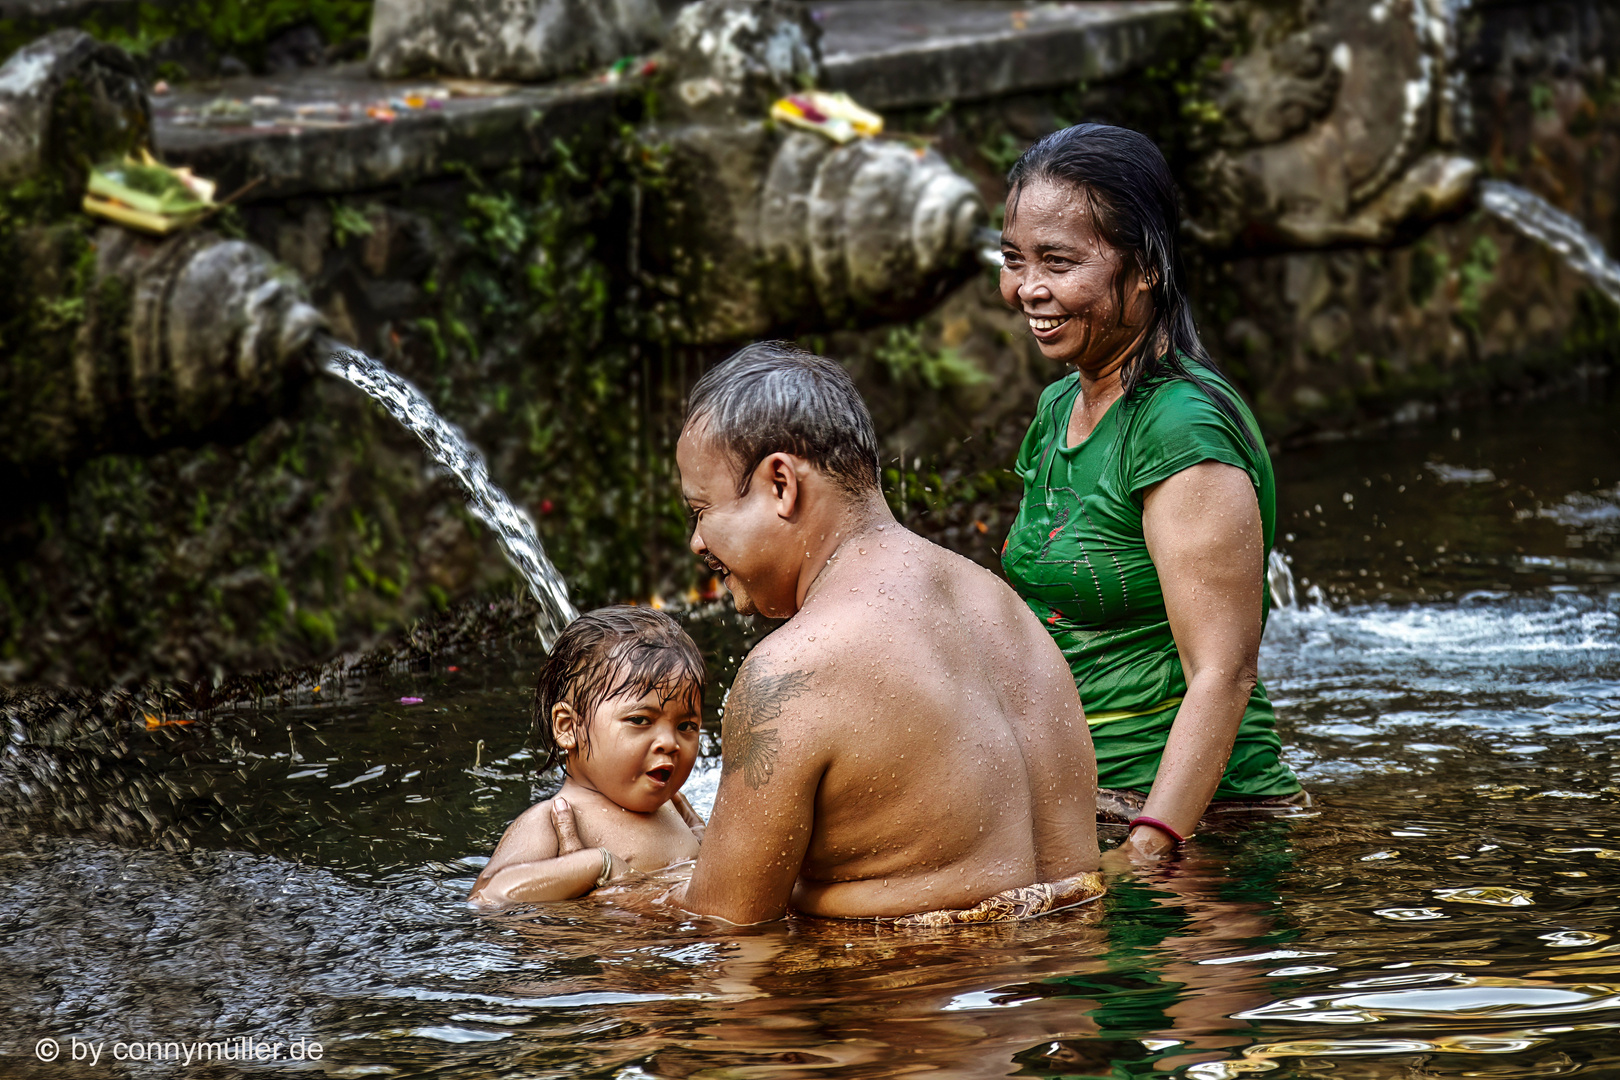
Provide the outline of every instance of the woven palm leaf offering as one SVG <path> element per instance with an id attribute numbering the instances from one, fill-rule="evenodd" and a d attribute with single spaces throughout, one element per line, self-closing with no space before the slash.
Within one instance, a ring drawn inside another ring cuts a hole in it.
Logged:
<path id="1" fill-rule="evenodd" d="M 193 175 L 189 168 L 175 168 L 159 163 L 143 148 L 139 160 L 127 156 L 123 161 L 103 164 L 92 169 L 82 207 L 87 212 L 142 231 L 162 235 L 195 223 L 216 207 L 213 182 Z"/>

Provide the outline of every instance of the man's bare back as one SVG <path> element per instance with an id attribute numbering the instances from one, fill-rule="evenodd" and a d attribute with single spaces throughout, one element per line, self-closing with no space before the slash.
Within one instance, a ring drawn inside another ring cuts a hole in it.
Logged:
<path id="1" fill-rule="evenodd" d="M 778 917 L 790 903 L 803 913 L 832 917 L 884 917 L 973 905 L 1004 890 L 1096 870 L 1095 758 L 1074 682 L 1056 645 L 1016 594 L 990 572 L 907 531 L 894 520 L 876 483 L 876 455 L 864 406 L 838 366 L 774 346 L 783 355 L 731 373 L 735 385 L 705 399 L 703 382 L 694 391 L 694 415 L 676 448 L 684 493 L 695 517 L 691 545 L 721 576 L 740 611 L 789 620 L 754 649 L 739 671 L 724 710 L 722 778 L 683 907 L 743 923 Z M 794 451 L 765 452 L 748 461 L 748 410 L 801 406 L 822 392 L 827 395 L 788 444 L 808 445 L 851 415 L 862 453 L 827 466 Z M 745 434 L 728 443 L 725 426 L 734 423 Z M 783 383 L 753 393 L 784 370 Z"/>
<path id="2" fill-rule="evenodd" d="M 804 913 L 834 917 L 883 916 L 969 906 L 1000 890 L 1097 869 L 1090 740 L 1072 680 L 1054 645 L 1015 594 L 986 570 L 893 524 L 841 548 L 798 615 L 758 647 L 751 658 L 745 708 L 733 722 L 759 724 L 756 689 L 815 696 L 810 723 L 774 721 L 784 752 L 800 753 L 822 762 L 810 839 L 792 901 Z"/>

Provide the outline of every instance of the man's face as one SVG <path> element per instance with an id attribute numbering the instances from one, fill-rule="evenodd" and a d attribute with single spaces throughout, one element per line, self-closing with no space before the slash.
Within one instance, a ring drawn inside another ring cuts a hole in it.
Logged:
<path id="1" fill-rule="evenodd" d="M 689 547 L 720 575 L 739 612 L 783 619 L 794 614 L 797 561 L 793 557 L 791 532 L 778 511 L 780 500 L 768 476 L 756 475 L 745 496 L 737 496 L 737 465 L 699 426 L 683 432 L 676 453 L 683 494 L 694 517 Z"/>

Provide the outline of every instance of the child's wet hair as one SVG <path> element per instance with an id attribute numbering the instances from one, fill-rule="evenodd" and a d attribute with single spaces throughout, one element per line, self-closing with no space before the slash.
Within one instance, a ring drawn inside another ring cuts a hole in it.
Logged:
<path id="1" fill-rule="evenodd" d="M 683 696 L 691 697 L 694 708 L 700 707 L 706 683 L 706 665 L 694 642 L 671 616 L 651 608 L 624 605 L 603 608 L 582 615 L 560 633 L 535 685 L 532 738 L 546 754 L 542 772 L 567 756 L 556 742 L 552 719 L 552 708 L 561 701 L 570 705 L 581 721 L 577 729 L 580 751 L 589 753 L 589 725 L 597 708 L 608 699 L 626 695 L 640 697 L 656 691 L 664 702 Z"/>

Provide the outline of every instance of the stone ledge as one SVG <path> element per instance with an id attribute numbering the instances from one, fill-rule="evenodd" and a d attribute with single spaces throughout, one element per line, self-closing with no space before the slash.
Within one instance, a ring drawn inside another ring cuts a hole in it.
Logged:
<path id="1" fill-rule="evenodd" d="M 380 81 L 369 78 L 362 63 L 326 69 L 308 69 L 279 76 L 226 79 L 207 88 L 183 88 L 152 99 L 154 141 L 164 157 L 219 181 L 221 196 L 257 179 L 247 198 L 254 200 L 312 193 L 335 193 L 403 185 L 442 174 L 464 165 L 483 170 L 548 158 L 554 142 L 613 122 L 625 86 L 577 80 L 522 87 L 434 80 Z M 388 106 L 411 96 L 433 95 L 419 108 Z M 394 119 L 380 119 L 378 107 L 391 107 Z M 451 87 L 474 91 L 470 94 L 453 93 Z"/>
<path id="2" fill-rule="evenodd" d="M 1075 83 L 1112 79 L 1147 64 L 1180 25 L 1185 6 L 1180 0 L 1016 4 L 984 2 L 939 3 L 932 0 L 839 0 L 815 4 L 814 12 L 823 29 L 824 82 L 831 88 L 845 91 L 868 108 L 884 109 L 978 99 Z"/>
<path id="3" fill-rule="evenodd" d="M 463 165 L 482 170 L 547 158 L 554 143 L 611 122 L 642 88 L 637 78 L 611 83 L 592 76 L 529 86 L 477 84 L 454 80 L 373 81 L 361 64 L 187 86 L 152 99 L 154 142 L 165 158 L 218 180 L 225 195 L 256 179 L 248 200 L 393 187 L 439 176 Z M 981 0 L 823 0 L 812 9 L 824 28 L 825 84 L 879 110 L 972 99 L 1113 78 L 1146 64 L 1181 23 L 1182 0 L 1046 3 L 1024 6 Z M 424 107 L 392 107 L 392 120 L 379 107 L 414 97 L 428 96 Z"/>

